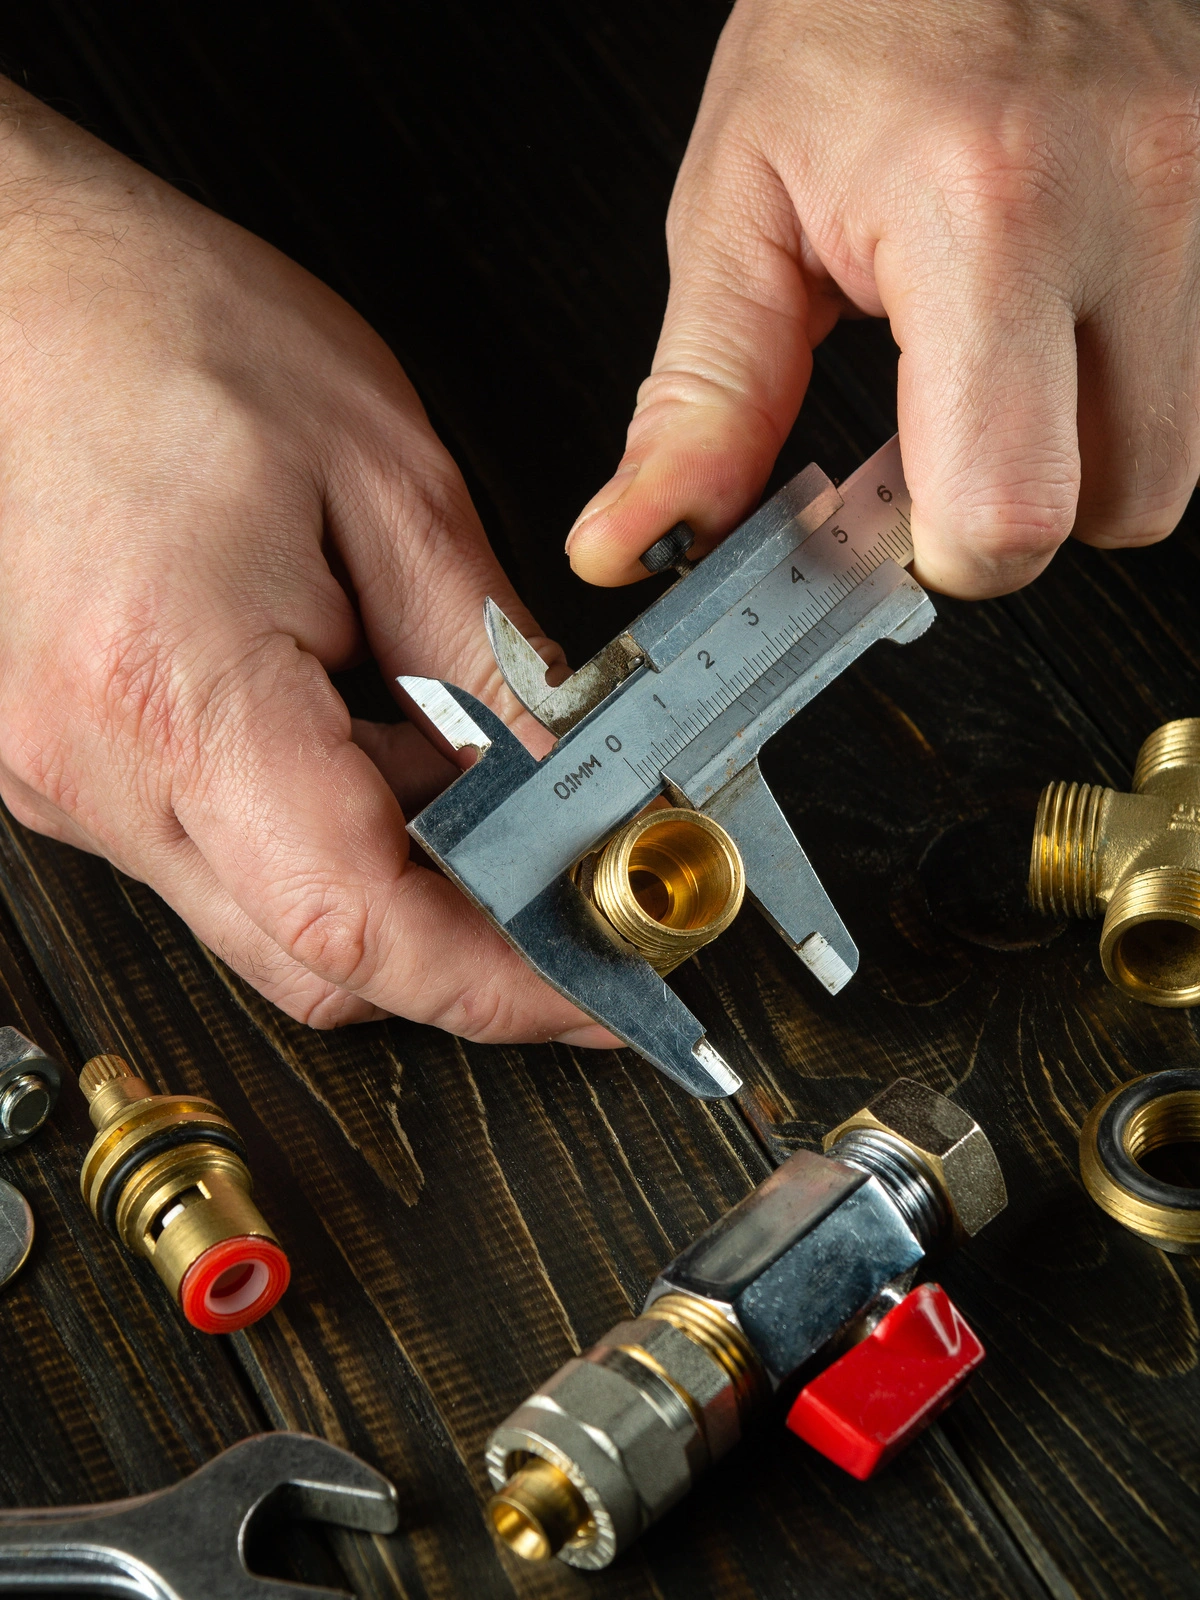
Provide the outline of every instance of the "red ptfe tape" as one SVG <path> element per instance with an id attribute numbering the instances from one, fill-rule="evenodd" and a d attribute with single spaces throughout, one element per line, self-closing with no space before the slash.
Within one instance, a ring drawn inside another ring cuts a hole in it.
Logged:
<path id="1" fill-rule="evenodd" d="M 179 1293 L 180 1306 L 188 1322 L 206 1333 L 227 1333 L 249 1326 L 271 1310 L 287 1288 L 290 1278 L 290 1265 L 287 1256 L 277 1243 L 263 1236 L 243 1235 L 217 1242 L 196 1259 L 183 1278 Z"/>

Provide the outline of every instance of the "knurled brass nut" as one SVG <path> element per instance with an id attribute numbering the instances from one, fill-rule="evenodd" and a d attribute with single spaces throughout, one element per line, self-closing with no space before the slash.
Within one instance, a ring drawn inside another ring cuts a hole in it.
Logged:
<path id="1" fill-rule="evenodd" d="M 1007 1206 L 1007 1194 L 1003 1176 L 993 1148 L 982 1128 L 968 1112 L 947 1097 L 908 1079 L 901 1079 L 829 1133 L 823 1141 L 826 1152 L 848 1133 L 860 1130 L 881 1133 L 901 1141 L 933 1177 L 946 1200 L 958 1238 L 972 1237 Z"/>

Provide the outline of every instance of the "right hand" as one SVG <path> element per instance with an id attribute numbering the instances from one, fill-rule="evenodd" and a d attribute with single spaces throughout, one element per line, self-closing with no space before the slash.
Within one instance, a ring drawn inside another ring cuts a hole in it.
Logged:
<path id="1" fill-rule="evenodd" d="M 1068 534 L 1104 548 L 1147 544 L 1168 535 L 1184 511 L 1200 470 L 1200 31 L 1194 6 L 1111 0 L 1078 6 L 1016 6 L 1002 0 L 738 0 L 724 29 L 672 200 L 668 228 L 672 286 L 652 371 L 641 388 L 618 472 L 584 509 L 567 543 L 575 571 L 594 584 L 624 584 L 646 576 L 638 557 L 678 520 L 693 525 L 698 558 L 753 509 L 800 407 L 813 367 L 812 351 L 843 314 L 887 315 L 899 347 L 898 428 L 912 510 L 915 575 L 930 587 L 970 599 L 1006 593 L 1036 577 Z"/>
<path id="2" fill-rule="evenodd" d="M 106 858 L 157 890 L 213 950 L 290 1015 L 319 1026 L 397 1013 L 481 1040 L 547 1040 L 606 1046 L 617 1042 L 538 979 L 447 879 L 410 861 L 402 805 L 422 803 L 456 773 L 411 727 L 354 726 L 327 674 L 371 650 L 389 681 L 404 671 L 449 679 L 487 701 L 539 755 L 550 739 L 503 688 L 482 631 L 482 600 L 491 592 L 551 662 L 562 654 L 537 632 L 492 555 L 463 484 L 391 353 L 347 304 L 273 249 L 151 177 L 11 85 L 0 85 L 5 182 L 0 189 L 0 416 L 0 587 L 5 625 L 0 645 L 0 795 L 20 822 Z"/>

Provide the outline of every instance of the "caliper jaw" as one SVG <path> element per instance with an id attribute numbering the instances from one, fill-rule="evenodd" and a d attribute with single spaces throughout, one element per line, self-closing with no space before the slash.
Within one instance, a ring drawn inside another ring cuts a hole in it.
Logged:
<path id="1" fill-rule="evenodd" d="M 837 993 L 858 968 L 858 951 L 758 769 L 761 747 L 840 672 L 880 638 L 906 644 L 928 628 L 935 611 L 923 589 L 903 570 L 912 555 L 907 492 L 895 438 L 838 489 L 815 465 L 805 469 L 578 671 L 553 689 L 546 684 L 546 665 L 494 601 L 486 602 L 485 625 L 502 676 L 519 701 L 559 738 L 554 751 L 538 763 L 500 721 L 464 691 L 433 680 L 402 678 L 401 687 L 455 750 L 474 745 L 480 760 L 408 825 L 412 834 L 550 984 L 694 1094 L 713 1098 L 735 1091 L 738 1080 L 704 1038 L 702 1026 L 644 958 L 623 942 L 573 881 L 573 867 L 664 792 L 675 804 L 707 814 L 730 834 L 742 857 L 747 892 L 828 993 Z"/>
<path id="2" fill-rule="evenodd" d="M 850 593 L 815 629 L 776 663 L 770 675 L 732 705 L 663 770 L 669 794 L 678 802 L 708 813 L 730 833 L 742 854 L 748 893 L 780 935 L 830 993 L 838 993 L 857 970 L 859 955 L 854 943 L 760 772 L 757 757 L 764 744 L 831 680 L 881 638 L 904 644 L 923 633 L 936 616 L 928 595 L 904 570 L 888 559 Z"/>
<path id="3" fill-rule="evenodd" d="M 510 918 L 502 922 L 454 869 L 453 849 L 475 824 L 524 782 L 538 763 L 500 719 L 466 691 L 438 680 L 404 677 L 398 681 L 408 697 L 452 749 L 474 748 L 480 753 L 474 764 L 409 823 L 409 831 L 537 972 L 558 991 L 698 1098 L 723 1098 L 737 1091 L 742 1082 L 705 1038 L 705 1028 L 648 962 L 618 941 L 567 874 L 560 875 Z"/>

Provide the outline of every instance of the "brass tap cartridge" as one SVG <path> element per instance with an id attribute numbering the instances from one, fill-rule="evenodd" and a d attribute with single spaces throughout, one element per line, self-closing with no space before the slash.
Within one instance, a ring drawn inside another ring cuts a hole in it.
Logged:
<path id="1" fill-rule="evenodd" d="M 684 808 L 662 808 L 645 811 L 618 830 L 601 850 L 585 857 L 575 870 L 576 882 L 613 929 L 664 977 L 724 931 L 738 914 L 745 894 L 745 874 L 739 848 L 724 828 L 703 813 Z"/>
<path id="2" fill-rule="evenodd" d="M 250 1196 L 252 1187 L 243 1145 L 232 1124 L 213 1103 L 199 1097 L 159 1095 L 117 1055 L 101 1055 L 88 1060 L 79 1078 L 97 1132 L 80 1173 L 83 1197 L 95 1217 L 114 1232 L 128 1249 L 149 1259 L 189 1322 L 203 1332 L 231 1332 L 255 1322 L 275 1306 L 291 1276 L 287 1257 Z"/>
<path id="3" fill-rule="evenodd" d="M 1189 1007 L 1200 1002 L 1200 718 L 1186 718 L 1166 723 L 1149 736 L 1139 751 L 1130 795 L 1096 785 L 1060 782 L 1050 784 L 1042 794 L 1036 818 L 1029 881 L 1030 902 L 1043 913 L 1089 918 L 1104 913 L 1100 950 L 1105 974 L 1121 989 L 1144 1002 L 1167 1007 Z"/>
<path id="4" fill-rule="evenodd" d="M 485 1459 L 495 1493 L 487 1510 L 495 1534 L 512 1552 L 531 1561 L 558 1557 L 578 1569 L 600 1569 L 688 1492 L 703 1471 L 735 1446 L 781 1388 L 819 1364 L 827 1376 L 850 1344 L 856 1354 L 885 1315 L 913 1298 L 908 1292 L 920 1264 L 976 1233 L 1006 1205 L 1005 1185 L 989 1141 L 971 1116 L 944 1096 L 902 1078 L 826 1137 L 824 1154 L 799 1150 L 665 1269 L 652 1286 L 640 1315 L 611 1329 L 594 1347 L 568 1362 L 492 1434 Z M 930 1419 L 930 1396 L 914 1391 L 900 1396 L 904 1439 Z M 969 1369 L 974 1357 L 934 1397 L 940 1406 Z"/>

